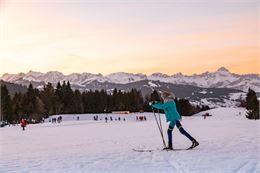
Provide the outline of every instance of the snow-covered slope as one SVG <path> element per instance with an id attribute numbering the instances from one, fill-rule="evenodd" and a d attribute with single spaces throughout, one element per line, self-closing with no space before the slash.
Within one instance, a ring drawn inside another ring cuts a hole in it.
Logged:
<path id="1" fill-rule="evenodd" d="M 93 115 L 62 115 L 66 121 L 59 124 L 46 123 L 37 125 L 29 125 L 24 132 L 19 126 L 0 128 L 0 172 L 7 173 L 47 172 L 52 173 L 146 173 L 168 173 L 172 172 L 181 173 L 256 173 L 260 172 L 260 164 L 259 160 L 260 150 L 259 146 L 260 135 L 259 131 L 260 125 L 260 121 L 248 120 L 244 117 L 245 109 L 239 109 L 227 108 L 207 111 L 214 116 L 209 117 L 205 120 L 200 115 L 189 117 L 183 117 L 182 123 L 183 127 L 201 143 L 196 149 L 187 151 L 161 151 L 162 143 L 153 115 L 149 113 L 125 115 L 121 115 L 121 118 L 126 118 L 126 121 L 115 121 L 104 123 L 104 116 L 110 116 L 117 117 L 120 115 L 99 115 L 100 121 L 93 121 Z M 174 148 L 185 148 L 190 146 L 190 141 L 180 134 L 175 127 L 173 134 L 173 144 Z M 135 116 L 140 116 L 145 115 L 149 121 L 139 122 L 135 122 Z M 131 149 L 151 149 L 156 151 L 145 153 L 135 152 Z M 166 135 L 167 125 L 163 119 L 163 125 L 164 135 Z M 80 120 L 76 121 L 76 116 L 80 116 Z"/>
<path id="2" fill-rule="evenodd" d="M 101 82 L 102 83 L 107 82 L 117 84 L 126 84 L 140 81 L 145 80 L 154 81 L 158 81 L 168 83 L 176 84 L 191 85 L 199 87 L 212 88 L 230 88 L 237 89 L 245 91 L 250 87 L 256 91 L 260 92 L 260 75 L 256 74 L 239 75 L 235 74 L 229 72 L 226 68 L 222 67 L 215 72 L 207 72 L 200 74 L 195 74 L 191 76 L 183 75 L 182 73 L 178 73 L 170 76 L 165 74 L 159 73 L 155 73 L 148 76 L 140 73 L 136 74 L 120 72 L 118 73 L 114 73 L 104 76 L 102 74 L 98 74 L 82 73 L 83 74 L 76 73 L 65 75 L 61 73 L 56 71 L 52 71 L 45 73 L 35 72 L 31 71 L 27 73 L 11 74 L 5 74 L 0 78 L 3 80 L 9 82 L 20 84 L 31 82 L 41 82 L 48 83 L 46 82 L 55 83 L 65 81 L 70 81 L 71 83 L 80 87 L 84 87 L 85 85 L 95 81 Z"/>

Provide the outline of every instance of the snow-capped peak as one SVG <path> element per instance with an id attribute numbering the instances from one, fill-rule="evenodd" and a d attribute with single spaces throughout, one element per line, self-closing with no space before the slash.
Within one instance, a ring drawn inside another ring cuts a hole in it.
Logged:
<path id="1" fill-rule="evenodd" d="M 232 76 L 232 75 L 229 70 L 224 67 L 222 67 L 218 69 L 214 74 L 224 76 Z"/>
<path id="2" fill-rule="evenodd" d="M 24 75 L 23 79 L 30 81 L 39 81 L 40 83 L 40 80 L 38 78 L 43 75 L 44 75 L 44 73 L 32 71 L 30 71 Z"/>
<path id="3" fill-rule="evenodd" d="M 230 73 L 230 72 L 227 68 L 223 67 L 220 68 L 216 71 L 219 72 Z"/>
<path id="4" fill-rule="evenodd" d="M 158 73 L 154 73 L 149 76 L 152 77 L 163 78 L 167 78 L 170 77 L 166 74 L 161 73 L 157 72 Z"/>
<path id="5" fill-rule="evenodd" d="M 5 73 L 1 78 L 1 80 L 2 80 L 10 82 L 15 81 L 22 79 L 24 79 L 22 78 L 26 75 L 24 73 L 12 74 Z"/>
<path id="6" fill-rule="evenodd" d="M 112 73 L 104 77 L 106 78 L 101 80 L 107 81 L 113 83 L 119 83 L 124 84 L 128 83 L 135 82 L 142 80 L 146 80 L 147 78 L 147 76 L 143 74 L 139 73 L 135 74 L 122 72 L 117 72 L 119 73 Z"/>
<path id="7" fill-rule="evenodd" d="M 182 73 L 177 73 L 171 76 L 172 77 L 180 78 L 184 76 Z"/>

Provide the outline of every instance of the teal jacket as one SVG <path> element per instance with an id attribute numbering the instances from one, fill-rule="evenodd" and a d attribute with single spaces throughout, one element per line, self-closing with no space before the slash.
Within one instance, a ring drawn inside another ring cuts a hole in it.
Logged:
<path id="1" fill-rule="evenodd" d="M 175 100 L 170 99 L 170 100 L 164 103 L 157 103 L 152 105 L 153 108 L 164 110 L 166 118 L 167 123 L 168 122 L 170 121 L 181 120 L 181 117 L 177 110 L 176 105 L 174 101 Z"/>

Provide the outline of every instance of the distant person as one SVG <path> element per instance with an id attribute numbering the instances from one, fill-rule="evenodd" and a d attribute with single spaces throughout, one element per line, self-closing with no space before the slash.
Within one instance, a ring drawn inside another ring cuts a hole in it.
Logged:
<path id="1" fill-rule="evenodd" d="M 105 117 L 105 121 L 107 124 L 108 119 L 109 118 Z"/>
<path id="2" fill-rule="evenodd" d="M 113 119 L 110 115 L 110 121 L 113 121 Z"/>
<path id="3" fill-rule="evenodd" d="M 96 116 L 98 115 L 94 116 L 94 120 L 97 121 L 98 121 L 98 116 Z"/>
<path id="4" fill-rule="evenodd" d="M 57 122 L 60 123 L 62 122 L 62 116 L 60 116 L 57 118 Z"/>
<path id="5" fill-rule="evenodd" d="M 56 118 L 52 118 L 52 123 L 56 123 L 57 119 Z"/>
<path id="6" fill-rule="evenodd" d="M 77 121 L 79 121 L 79 116 L 77 116 Z"/>
<path id="7" fill-rule="evenodd" d="M 136 117 L 136 121 L 139 121 L 139 117 L 137 115 Z"/>
<path id="8" fill-rule="evenodd" d="M 24 131 L 27 124 L 27 123 L 26 119 L 22 118 L 20 122 L 23 132 Z"/>
<path id="9" fill-rule="evenodd" d="M 186 131 L 185 131 L 180 122 L 181 118 L 180 114 L 178 113 L 174 99 L 174 94 L 170 92 L 162 92 L 161 97 L 162 98 L 164 103 L 154 103 L 156 104 L 148 103 L 154 108 L 164 110 L 167 122 L 170 122 L 169 127 L 167 131 L 168 137 L 168 147 L 164 148 L 166 150 L 173 150 L 172 141 L 172 132 L 174 128 L 175 124 L 176 125 L 180 132 L 182 134 L 188 138 L 192 143 L 191 147 L 187 148 L 190 149 L 192 149 L 199 145 L 199 143 Z"/>
<path id="10" fill-rule="evenodd" d="M 121 121 L 121 118 L 119 116 L 118 121 Z"/>

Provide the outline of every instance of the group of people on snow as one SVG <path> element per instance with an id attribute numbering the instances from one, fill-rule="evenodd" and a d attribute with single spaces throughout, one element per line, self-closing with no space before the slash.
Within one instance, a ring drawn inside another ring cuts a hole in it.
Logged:
<path id="1" fill-rule="evenodd" d="M 110 120 L 111 121 L 122 121 L 120 120 L 125 121 L 126 121 L 126 118 L 120 118 L 122 117 L 113 118 L 112 116 L 108 117 L 110 118 L 106 117 L 104 119 L 106 123 Z M 98 118 L 100 117 L 97 115 L 95 116 L 93 116 L 94 121 L 99 121 L 100 120 L 101 122 L 102 118 Z"/>
<path id="2" fill-rule="evenodd" d="M 62 121 L 62 116 L 60 116 L 56 118 L 57 117 L 54 117 L 49 120 L 53 123 L 61 123 Z"/>
<path id="3" fill-rule="evenodd" d="M 147 120 L 146 116 L 136 116 L 136 121 L 146 121 Z"/>

